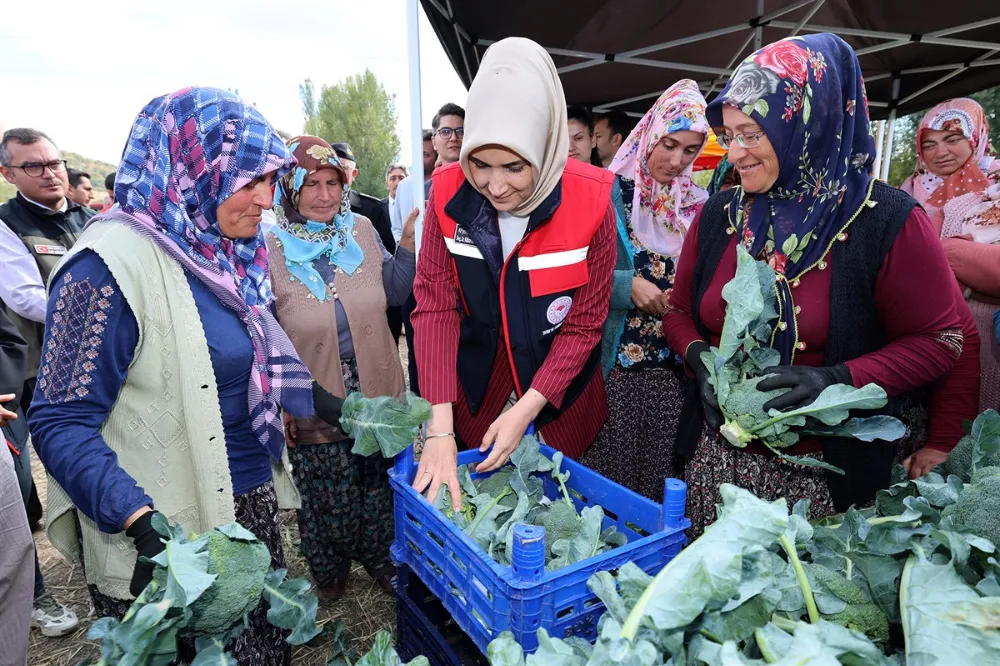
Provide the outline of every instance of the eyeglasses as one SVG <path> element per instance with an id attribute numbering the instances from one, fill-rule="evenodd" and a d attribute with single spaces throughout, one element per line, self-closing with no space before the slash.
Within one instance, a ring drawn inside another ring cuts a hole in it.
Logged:
<path id="1" fill-rule="evenodd" d="M 66 162 L 64 159 L 45 163 L 28 163 L 18 166 L 12 166 L 9 168 L 22 169 L 27 176 L 36 177 L 41 177 L 47 168 L 54 173 L 60 173 L 66 171 Z"/>
<path id="2" fill-rule="evenodd" d="M 459 127 L 457 128 L 444 128 L 438 129 L 434 134 L 446 140 L 449 140 L 454 133 L 458 138 L 464 138 L 464 127 Z"/>
<path id="3" fill-rule="evenodd" d="M 721 134 L 716 135 L 717 143 L 724 149 L 728 150 L 734 142 L 744 149 L 754 148 L 759 145 L 761 138 L 765 136 L 765 132 L 755 132 L 732 135 L 732 136 Z"/>

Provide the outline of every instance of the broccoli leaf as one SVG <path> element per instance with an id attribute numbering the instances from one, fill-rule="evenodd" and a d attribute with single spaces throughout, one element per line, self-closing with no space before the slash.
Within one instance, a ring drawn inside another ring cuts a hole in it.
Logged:
<path id="1" fill-rule="evenodd" d="M 425 400 L 407 392 L 401 401 L 389 396 L 369 398 L 358 392 L 352 392 L 345 400 L 342 407 L 340 424 L 344 432 L 354 440 L 352 453 L 368 457 L 378 452 L 386 458 L 392 458 L 407 448 L 417 437 L 420 427 L 431 418 L 431 404 Z"/>
<path id="2" fill-rule="evenodd" d="M 305 644 L 321 632 L 315 621 L 318 604 L 318 598 L 309 592 L 311 586 L 308 581 L 301 579 L 286 579 L 286 569 L 280 569 L 271 572 L 267 577 L 264 587 L 264 594 L 270 605 L 267 614 L 268 621 L 278 628 L 292 630 L 286 641 L 293 645 Z"/>
<path id="3" fill-rule="evenodd" d="M 206 644 L 199 646 L 195 659 L 191 662 L 191 666 L 237 666 L 237 661 L 231 654 L 225 651 L 225 645 L 222 641 L 209 639 Z"/>
<path id="4" fill-rule="evenodd" d="M 514 638 L 513 634 L 509 631 L 505 631 L 488 644 L 487 655 L 491 666 L 524 666 L 525 662 L 525 658 L 524 651 Z"/>
<path id="5" fill-rule="evenodd" d="M 718 520 L 707 528 L 704 534 L 670 561 L 646 589 L 622 627 L 622 637 L 634 639 L 641 623 L 647 619 L 661 631 L 684 627 L 695 619 L 709 603 L 727 600 L 737 594 L 742 576 L 742 564 L 745 550 L 755 547 L 771 547 L 787 529 L 788 513 L 784 499 L 767 504 L 744 489 L 724 483 L 720 489 L 723 500 Z"/>
<path id="6" fill-rule="evenodd" d="M 861 388 L 857 388 L 843 384 L 835 384 L 825 388 L 812 403 L 797 409 L 785 412 L 770 410 L 771 419 L 765 422 L 785 420 L 797 417 L 810 417 L 828 425 L 838 425 L 849 417 L 849 410 L 853 409 L 868 410 L 882 408 L 887 402 L 887 395 L 884 389 L 874 384 L 869 384 Z M 755 427 L 759 430 L 764 424 Z"/>
<path id="7" fill-rule="evenodd" d="M 896 441 L 904 437 L 906 433 L 906 426 L 898 419 L 888 416 L 881 415 L 865 418 L 852 418 L 841 424 L 822 427 L 807 427 L 801 432 L 818 436 L 850 437 L 867 442 L 871 442 L 876 440 L 889 441 Z"/>
<path id="8" fill-rule="evenodd" d="M 951 562 L 939 564 L 926 559 L 922 550 L 917 547 L 904 566 L 900 587 L 900 608 L 905 639 L 905 658 L 908 666 L 942 666 L 958 662 L 968 664 L 993 664 L 1000 649 L 1000 597 L 982 597 L 959 576 Z"/>
<path id="9" fill-rule="evenodd" d="M 372 648 L 369 652 L 356 662 L 355 666 L 430 666 L 427 657 L 419 656 L 408 662 L 403 662 L 394 648 L 392 636 L 388 631 L 379 631 L 376 635 Z"/>
<path id="10" fill-rule="evenodd" d="M 764 308 L 764 303 L 758 271 L 758 263 L 741 245 L 737 243 L 737 266 L 734 278 L 723 287 L 722 296 L 727 304 L 726 313 L 715 362 L 716 370 L 733 357 L 740 348 L 747 328 L 760 316 Z"/>
<path id="11" fill-rule="evenodd" d="M 552 547 L 553 558 L 547 565 L 548 570 L 553 570 L 579 562 L 589 558 L 600 552 L 601 544 L 601 528 L 604 515 L 603 509 L 596 506 L 588 506 L 583 509 L 580 516 L 577 520 L 576 534 L 570 539 L 563 539 L 553 542 Z"/>
<path id="12" fill-rule="evenodd" d="M 193 604 L 213 583 L 218 576 L 208 573 L 209 563 L 209 555 L 205 548 L 208 542 L 208 537 L 204 535 L 192 541 L 184 541 L 173 539 L 166 542 L 164 551 L 151 558 L 153 562 L 167 569 L 165 597 L 173 605 L 180 607 Z"/>

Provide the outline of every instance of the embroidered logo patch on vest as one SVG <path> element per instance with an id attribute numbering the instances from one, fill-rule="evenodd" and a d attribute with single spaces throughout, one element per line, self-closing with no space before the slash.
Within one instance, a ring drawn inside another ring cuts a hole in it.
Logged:
<path id="1" fill-rule="evenodd" d="M 562 323 L 568 315 L 573 301 L 571 297 L 567 296 L 563 296 L 554 300 L 548 307 L 546 316 L 549 323 L 556 325 Z"/>
<path id="2" fill-rule="evenodd" d="M 65 246 L 57 245 L 50 245 L 34 244 L 35 253 L 43 255 L 65 255 L 68 251 Z"/>

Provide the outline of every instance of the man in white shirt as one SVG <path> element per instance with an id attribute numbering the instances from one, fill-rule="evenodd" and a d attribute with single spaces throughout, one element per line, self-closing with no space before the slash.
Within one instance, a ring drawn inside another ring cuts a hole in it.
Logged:
<path id="1" fill-rule="evenodd" d="M 437 160 L 444 164 L 450 164 L 459 160 L 464 134 L 465 110 L 456 104 L 448 103 L 441 107 L 432 120 L 432 143 L 437 155 Z M 427 169 L 425 160 L 424 173 L 415 172 L 401 182 L 398 190 L 398 204 L 401 211 L 411 210 L 419 203 L 413 199 L 420 187 L 419 183 L 423 180 L 423 194 L 425 202 L 429 196 L 432 183 L 430 176 L 433 171 Z M 413 329 L 408 318 L 416 304 L 414 295 L 402 307 L 403 320 L 408 348 L 408 361 L 409 389 L 419 396 L 419 389 L 413 341 Z M 419 243 L 422 227 L 422 219 L 417 220 L 417 245 L 419 262 Z M 429 157 L 425 148 L 425 157 Z"/>

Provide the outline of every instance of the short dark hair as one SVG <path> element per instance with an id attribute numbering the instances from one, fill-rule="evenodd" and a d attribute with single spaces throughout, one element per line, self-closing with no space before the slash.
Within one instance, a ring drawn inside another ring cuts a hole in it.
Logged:
<path id="1" fill-rule="evenodd" d="M 105 183 L 105 189 L 109 191 L 113 192 L 115 187 L 115 179 L 116 173 L 112 173 L 106 176 L 104 183 Z"/>
<path id="2" fill-rule="evenodd" d="M 71 188 L 75 188 L 79 186 L 83 178 L 90 180 L 92 180 L 91 176 L 89 173 L 71 168 L 67 170 L 69 184 Z"/>
<path id="3" fill-rule="evenodd" d="M 607 120 L 612 135 L 617 134 L 621 134 L 623 143 L 629 135 L 634 127 L 634 123 L 625 112 L 618 110 L 614 110 L 606 112 L 594 114 L 595 123 L 600 120 Z"/>
<path id="4" fill-rule="evenodd" d="M 434 129 L 424 129 L 422 132 L 423 141 L 429 141 L 433 139 Z"/>
<path id="5" fill-rule="evenodd" d="M 575 120 L 586 126 L 591 134 L 593 134 L 594 126 L 593 117 L 589 111 L 586 108 L 578 106 L 569 106 L 567 109 L 568 120 Z"/>
<path id="6" fill-rule="evenodd" d="M 452 115 L 460 117 L 464 120 L 466 116 L 464 109 L 456 104 L 452 103 L 447 103 L 442 106 L 432 120 L 432 129 L 435 131 L 439 129 L 441 118 L 444 116 Z"/>
<path id="7" fill-rule="evenodd" d="M 8 148 L 8 144 L 12 141 L 21 145 L 32 145 L 44 139 L 55 145 L 54 141 L 43 132 L 29 128 L 13 128 L 6 131 L 0 139 L 0 165 L 9 166 L 11 157 Z"/>

